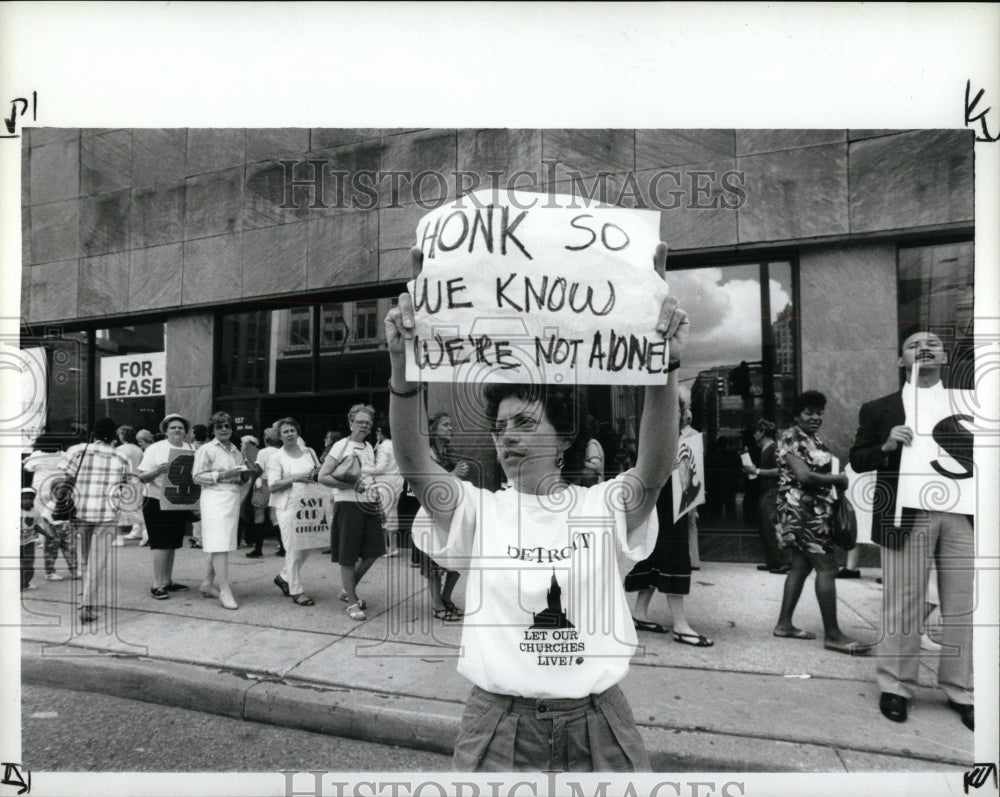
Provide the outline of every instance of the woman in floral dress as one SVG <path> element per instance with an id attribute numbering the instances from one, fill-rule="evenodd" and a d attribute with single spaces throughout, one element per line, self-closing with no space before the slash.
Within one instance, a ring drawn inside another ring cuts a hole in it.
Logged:
<path id="1" fill-rule="evenodd" d="M 832 454 L 816 433 L 821 425 L 826 403 L 826 397 L 817 391 L 806 391 L 797 397 L 793 406 L 795 424 L 781 435 L 777 449 L 779 480 L 777 505 L 778 521 L 782 530 L 782 546 L 791 550 L 791 568 L 786 578 L 780 615 L 773 632 L 775 636 L 799 639 L 816 639 L 814 633 L 794 627 L 792 617 L 806 579 L 812 570 L 816 570 L 815 589 L 824 627 L 824 648 L 838 652 L 857 655 L 867 653 L 871 646 L 846 636 L 838 627 L 836 610 L 836 562 L 832 549 L 832 517 L 836 488 L 847 489 L 847 478 L 843 473 L 832 474 Z"/>

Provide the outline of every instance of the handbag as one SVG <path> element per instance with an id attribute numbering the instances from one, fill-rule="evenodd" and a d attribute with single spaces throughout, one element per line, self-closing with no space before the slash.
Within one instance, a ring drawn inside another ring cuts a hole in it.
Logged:
<path id="1" fill-rule="evenodd" d="M 68 474 L 54 479 L 50 489 L 51 497 L 53 501 L 51 512 L 52 520 L 58 522 L 74 520 L 76 516 L 75 493 L 76 482 L 85 456 L 89 447 L 89 440 L 81 454 L 76 470 L 72 476 Z"/>
<path id="2" fill-rule="evenodd" d="M 334 467 L 331 473 L 331 477 L 341 482 L 352 484 L 356 483 L 360 479 L 362 467 L 360 459 L 352 446 L 351 450 L 340 459 Z"/>
<path id="3" fill-rule="evenodd" d="M 268 506 L 270 495 L 270 488 L 266 478 L 263 475 L 255 479 L 251 501 L 252 506 L 256 508 L 264 508 Z"/>
<path id="4" fill-rule="evenodd" d="M 857 544 L 857 522 L 854 509 L 842 494 L 838 496 L 833 505 L 832 526 L 832 540 L 835 545 L 845 551 L 851 551 Z"/>

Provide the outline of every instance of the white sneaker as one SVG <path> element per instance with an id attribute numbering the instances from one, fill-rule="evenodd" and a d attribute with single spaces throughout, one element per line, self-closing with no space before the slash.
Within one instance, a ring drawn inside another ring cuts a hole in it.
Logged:
<path id="1" fill-rule="evenodd" d="M 113 544 L 114 547 L 123 547 L 124 545 L 124 541 L 121 536 L 116 536 L 114 541 Z"/>
<path id="2" fill-rule="evenodd" d="M 124 536 L 124 539 L 131 540 L 142 540 L 142 534 L 140 533 L 132 532 Z"/>
<path id="3" fill-rule="evenodd" d="M 939 643 L 935 642 L 926 632 L 921 635 L 921 650 L 932 652 L 939 651 L 943 648 Z"/>
<path id="4" fill-rule="evenodd" d="M 66 579 L 57 573 L 53 572 L 46 575 L 46 579 L 50 581 L 62 581 Z"/>

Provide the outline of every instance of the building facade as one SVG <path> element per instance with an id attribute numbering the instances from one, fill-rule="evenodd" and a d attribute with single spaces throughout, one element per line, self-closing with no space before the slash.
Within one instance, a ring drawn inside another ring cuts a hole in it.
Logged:
<path id="1" fill-rule="evenodd" d="M 759 557 L 753 526 L 752 488 L 738 468 L 747 428 L 761 416 L 787 427 L 794 393 L 814 387 L 829 397 L 823 438 L 845 459 L 861 402 L 896 389 L 898 330 L 908 322 L 931 323 L 952 343 L 970 334 L 973 311 L 973 134 L 969 131 L 931 130 L 106 129 L 38 128 L 25 131 L 22 165 L 23 255 L 21 298 L 24 345 L 42 360 L 46 389 L 38 426 L 67 435 L 103 416 L 152 430 L 167 411 L 202 423 L 214 409 L 226 409 L 257 431 L 285 414 L 301 420 L 308 443 L 319 445 L 325 430 L 346 427 L 346 410 L 357 401 L 388 409 L 388 368 L 382 320 L 405 285 L 418 218 L 439 204 L 474 188 L 492 185 L 597 198 L 624 206 L 660 209 L 662 239 L 670 244 L 667 281 L 692 317 L 692 337 L 680 375 L 698 428 L 704 433 L 708 501 L 701 523 L 702 554 L 707 558 L 743 560 Z M 642 399 L 635 388 L 590 390 L 590 412 L 599 421 L 608 472 L 628 464 Z M 495 459 L 486 429 L 461 425 L 454 445 L 484 483 L 496 483 Z M 107 374 L 141 370 L 162 351 L 164 391 L 144 391 L 142 379 L 112 380 Z M 431 411 L 478 401 L 470 390 L 431 386 L 426 400 Z"/>

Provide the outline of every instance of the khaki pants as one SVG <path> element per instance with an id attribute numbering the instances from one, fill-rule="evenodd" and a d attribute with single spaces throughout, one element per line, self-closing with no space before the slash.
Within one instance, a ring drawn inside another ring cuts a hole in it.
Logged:
<path id="1" fill-rule="evenodd" d="M 921 652 L 920 637 L 923 630 L 929 570 L 933 562 L 937 569 L 942 631 L 938 683 L 949 699 L 960 704 L 973 704 L 973 632 L 972 617 L 974 598 L 974 529 L 966 515 L 939 512 L 920 512 L 912 529 L 898 548 L 882 547 L 883 593 L 883 636 L 878 648 L 877 682 L 881 691 L 911 698 L 917 685 Z"/>

